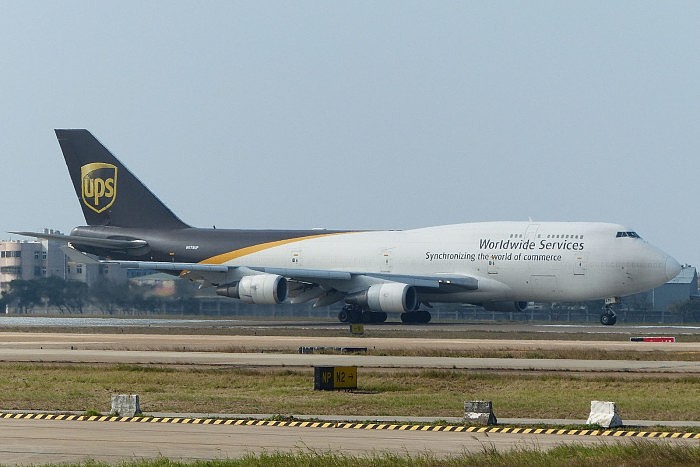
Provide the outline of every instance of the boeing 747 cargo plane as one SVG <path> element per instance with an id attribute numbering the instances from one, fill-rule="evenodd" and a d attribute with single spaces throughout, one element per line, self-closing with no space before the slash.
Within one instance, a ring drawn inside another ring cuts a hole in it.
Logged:
<path id="1" fill-rule="evenodd" d="M 399 312 L 403 323 L 426 323 L 432 318 L 427 308 L 438 302 L 478 304 L 490 310 L 523 311 L 529 301 L 552 302 L 607 299 L 600 321 L 609 326 L 616 322 L 614 307 L 620 297 L 654 288 L 677 276 L 681 268 L 676 260 L 642 239 L 636 232 L 617 224 L 582 222 L 493 222 L 457 224 L 398 231 L 284 230 L 238 230 L 194 228 L 181 221 L 86 129 L 69 129 L 55 131 L 88 226 L 75 227 L 69 235 L 16 232 L 23 235 L 63 240 L 78 250 L 127 267 L 168 271 L 215 288 L 218 294 L 254 304 L 302 303 L 311 302 L 316 306 L 344 303 L 337 316 L 341 322 L 360 323 L 384 322 L 388 312 Z"/>

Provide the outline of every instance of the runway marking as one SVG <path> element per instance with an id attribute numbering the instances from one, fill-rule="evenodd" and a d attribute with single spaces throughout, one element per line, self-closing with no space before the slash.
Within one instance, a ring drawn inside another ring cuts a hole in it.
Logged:
<path id="1" fill-rule="evenodd" d="M 555 429 L 484 426 L 424 425 L 416 424 L 391 424 L 336 422 L 291 421 L 236 419 L 155 417 L 145 416 L 125 417 L 109 415 L 105 416 L 38 413 L 0 413 L 0 419 L 27 419 L 67 421 L 148 423 L 233 425 L 295 427 L 384 430 L 451 432 L 534 434 L 549 434 L 560 435 L 659 438 L 700 439 L 700 433 L 680 432 L 658 432 L 615 430 L 577 429 Z"/>

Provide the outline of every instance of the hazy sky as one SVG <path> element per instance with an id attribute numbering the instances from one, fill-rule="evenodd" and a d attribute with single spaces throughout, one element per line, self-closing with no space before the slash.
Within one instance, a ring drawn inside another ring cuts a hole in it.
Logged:
<path id="1" fill-rule="evenodd" d="M 685 1 L 359 2 L 166 2 L 160 1 L 0 2 L 0 42 L 1 238 L 13 238 L 6 231 L 56 228 L 65 231 L 84 223 L 53 128 L 87 128 L 110 149 L 177 214 L 191 225 L 225 228 L 404 228 L 487 220 L 537 220 L 607 221 L 623 223 L 682 262 L 700 266 L 697 201 L 700 155 L 700 1 Z"/>

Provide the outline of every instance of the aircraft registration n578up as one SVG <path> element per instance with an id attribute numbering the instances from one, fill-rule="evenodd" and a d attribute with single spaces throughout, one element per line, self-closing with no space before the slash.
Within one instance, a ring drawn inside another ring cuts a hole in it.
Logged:
<path id="1" fill-rule="evenodd" d="M 498 222 L 468 223 L 395 231 L 254 230 L 194 228 L 181 221 L 86 129 L 64 129 L 55 131 L 88 226 L 75 227 L 69 235 L 16 232 L 23 235 L 63 240 L 76 249 L 128 267 L 169 271 L 216 288 L 218 294 L 254 304 L 300 303 L 311 302 L 317 307 L 342 302 L 338 315 L 340 322 L 385 322 L 388 312 L 399 312 L 403 322 L 424 323 L 430 321 L 430 304 L 440 302 L 479 304 L 490 310 L 524 311 L 529 301 L 552 302 L 607 299 L 600 321 L 608 326 L 616 322 L 614 307 L 620 297 L 644 291 L 669 281 L 681 271 L 677 261 L 621 225 L 589 222 Z"/>

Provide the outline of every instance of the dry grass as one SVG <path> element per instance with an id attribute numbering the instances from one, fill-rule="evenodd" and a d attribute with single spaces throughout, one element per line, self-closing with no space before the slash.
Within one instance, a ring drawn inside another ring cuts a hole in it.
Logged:
<path id="1" fill-rule="evenodd" d="M 613 400 L 617 402 L 623 419 L 673 420 L 700 420 L 700 377 L 693 376 L 582 375 L 487 373 L 464 370 L 422 370 L 358 369 L 358 392 L 333 392 L 313 391 L 313 369 L 221 369 L 160 367 L 129 365 L 78 365 L 18 364 L 0 364 L 0 409 L 7 410 L 109 411 L 110 397 L 113 393 L 140 394 L 143 412 L 256 413 L 309 415 L 402 416 L 461 417 L 464 400 L 492 400 L 498 417 L 569 418 L 587 418 L 591 400 Z"/>

